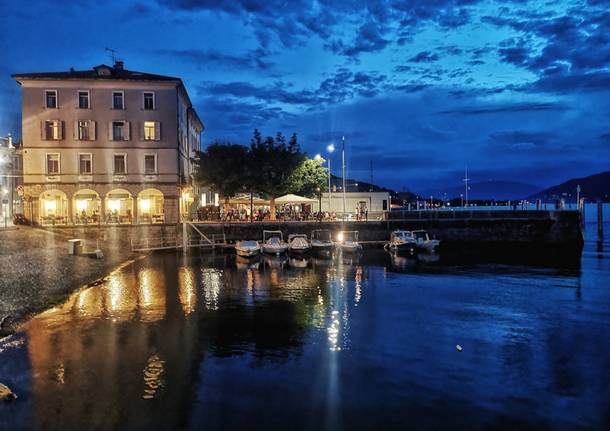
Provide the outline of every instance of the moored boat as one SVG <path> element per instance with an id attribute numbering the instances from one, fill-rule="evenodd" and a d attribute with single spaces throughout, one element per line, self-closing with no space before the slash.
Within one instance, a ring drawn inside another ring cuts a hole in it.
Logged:
<path id="1" fill-rule="evenodd" d="M 401 230 L 396 230 L 391 233 L 390 241 L 383 247 L 387 250 L 394 253 L 404 253 L 413 254 L 417 246 L 415 237 L 411 231 Z"/>
<path id="2" fill-rule="evenodd" d="M 428 233 L 424 230 L 416 230 L 411 232 L 415 239 L 415 243 L 417 248 L 422 251 L 432 253 L 437 252 L 440 245 L 440 241 L 435 239 L 430 239 Z"/>
<path id="3" fill-rule="evenodd" d="M 252 257 L 257 255 L 261 252 L 261 248 L 257 241 L 251 240 L 243 240 L 239 241 L 235 244 L 235 250 L 237 255 L 243 257 Z"/>
<path id="4" fill-rule="evenodd" d="M 283 239 L 283 235 L 281 231 L 263 231 L 263 238 L 262 251 L 268 254 L 279 255 L 286 252 L 288 249 L 288 245 Z"/>
<path id="5" fill-rule="evenodd" d="M 312 251 L 316 252 L 325 253 L 330 253 L 334 246 L 331 234 L 329 230 L 322 229 L 318 230 L 313 230 L 311 234 L 311 243 L 310 243 Z"/>
<path id="6" fill-rule="evenodd" d="M 288 243 L 289 251 L 292 253 L 302 254 L 310 251 L 311 247 L 310 243 L 307 239 L 307 235 L 303 234 L 291 234 L 288 238 Z"/>
<path id="7" fill-rule="evenodd" d="M 343 231 L 338 234 L 338 240 L 337 247 L 344 252 L 351 253 L 355 253 L 361 251 L 362 247 L 358 240 L 358 231 Z"/>

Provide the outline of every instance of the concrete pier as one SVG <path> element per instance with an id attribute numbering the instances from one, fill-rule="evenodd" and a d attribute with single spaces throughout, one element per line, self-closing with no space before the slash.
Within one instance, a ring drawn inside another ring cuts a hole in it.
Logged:
<path id="1" fill-rule="evenodd" d="M 267 222 L 245 223 L 195 223 L 205 234 L 225 234 L 228 243 L 243 239 L 261 239 L 263 230 L 281 230 L 286 238 L 289 234 L 304 233 L 309 236 L 313 229 L 328 229 L 335 235 L 342 230 L 357 230 L 361 241 L 387 241 L 392 231 L 398 229 L 414 230 L 425 229 L 434 237 L 446 243 L 502 243 L 531 244 L 567 247 L 578 249 L 582 247 L 583 237 L 579 211 L 508 211 L 409 211 L 391 212 L 388 220 L 340 222 L 341 221 L 325 222 Z"/>

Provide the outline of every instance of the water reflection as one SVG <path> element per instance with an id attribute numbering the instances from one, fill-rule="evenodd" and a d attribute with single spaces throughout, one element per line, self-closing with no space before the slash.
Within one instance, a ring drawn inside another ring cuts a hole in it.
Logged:
<path id="1" fill-rule="evenodd" d="M 25 327 L 27 342 L 14 344 L 9 349 L 26 351 L 30 366 L 23 388 L 15 385 L 27 410 L 15 418 L 17 429 L 233 429 L 243 427 L 270 429 L 371 427 L 377 425 L 435 425 L 438 430 L 453 424 L 442 420 L 461 411 L 476 417 L 474 429 L 482 428 L 501 414 L 539 414 L 551 422 L 555 416 L 571 425 L 579 421 L 567 413 L 591 403 L 608 381 L 602 374 L 610 364 L 610 350 L 599 343 L 610 321 L 610 314 L 599 304 L 610 304 L 610 295 L 595 287 L 606 274 L 598 259 L 590 280 L 583 276 L 585 299 L 566 286 L 582 286 L 578 271 L 560 275 L 555 269 L 485 266 L 457 270 L 441 261 L 431 262 L 372 252 L 358 256 L 311 257 L 306 259 L 269 256 L 246 261 L 228 255 L 183 257 L 169 254 L 152 256 L 109 276 L 104 285 L 80 291 L 63 304 L 35 318 Z M 600 412 L 592 408 L 582 416 L 590 421 Z M 572 407 L 564 412 L 556 407 L 568 399 Z M 456 343 L 464 345 L 464 352 L 456 356 Z M 447 417 L 436 415 L 440 404 Z M 541 400 L 553 407 L 540 410 Z M 511 410 L 518 399 L 522 410 Z M 0 345 L 0 365 L 6 353 Z M 383 416 L 369 414 L 382 410 Z"/>

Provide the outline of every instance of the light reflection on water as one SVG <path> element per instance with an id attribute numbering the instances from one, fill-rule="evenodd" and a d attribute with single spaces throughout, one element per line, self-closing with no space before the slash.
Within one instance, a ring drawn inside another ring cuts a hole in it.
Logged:
<path id="1" fill-rule="evenodd" d="M 227 429 L 245 427 L 257 429 L 370 428 L 378 426 L 424 429 L 483 429 L 508 424 L 510 429 L 545 427 L 553 429 L 603 428 L 607 425 L 610 349 L 602 340 L 610 327 L 610 293 L 601 286 L 610 285 L 609 247 L 588 241 L 581 266 L 541 263 L 531 266 L 527 259 L 494 263 L 415 260 L 373 251 L 361 257 L 336 256 L 332 259 L 262 257 L 247 261 L 226 255 L 207 256 L 155 255 L 110 275 L 103 285 L 79 291 L 64 303 L 34 318 L 20 333 L 0 345 L 0 372 L 22 397 L 12 406 L 0 405 L 0 430 L 5 426 L 38 430 L 73 429 Z M 456 343 L 465 347 L 462 353 L 455 352 Z"/>

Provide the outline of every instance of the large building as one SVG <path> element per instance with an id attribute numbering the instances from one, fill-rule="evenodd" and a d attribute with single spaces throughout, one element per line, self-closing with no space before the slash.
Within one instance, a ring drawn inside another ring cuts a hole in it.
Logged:
<path id="1" fill-rule="evenodd" d="M 13 214 L 20 212 L 21 209 L 20 205 L 19 188 L 22 182 L 21 159 L 21 151 L 19 147 L 19 143 L 14 142 L 10 134 L 6 137 L 0 137 L 0 226 L 1 226 L 12 220 Z"/>
<path id="2" fill-rule="evenodd" d="M 23 197 L 25 217 L 39 224 L 125 224 L 176 223 L 193 213 L 194 200 L 198 193 L 192 186 L 192 157 L 200 147 L 203 125 L 193 107 L 182 81 L 178 78 L 126 70 L 118 60 L 113 66 L 100 65 L 84 71 L 14 74 L 13 78 L 22 86 Z"/>

